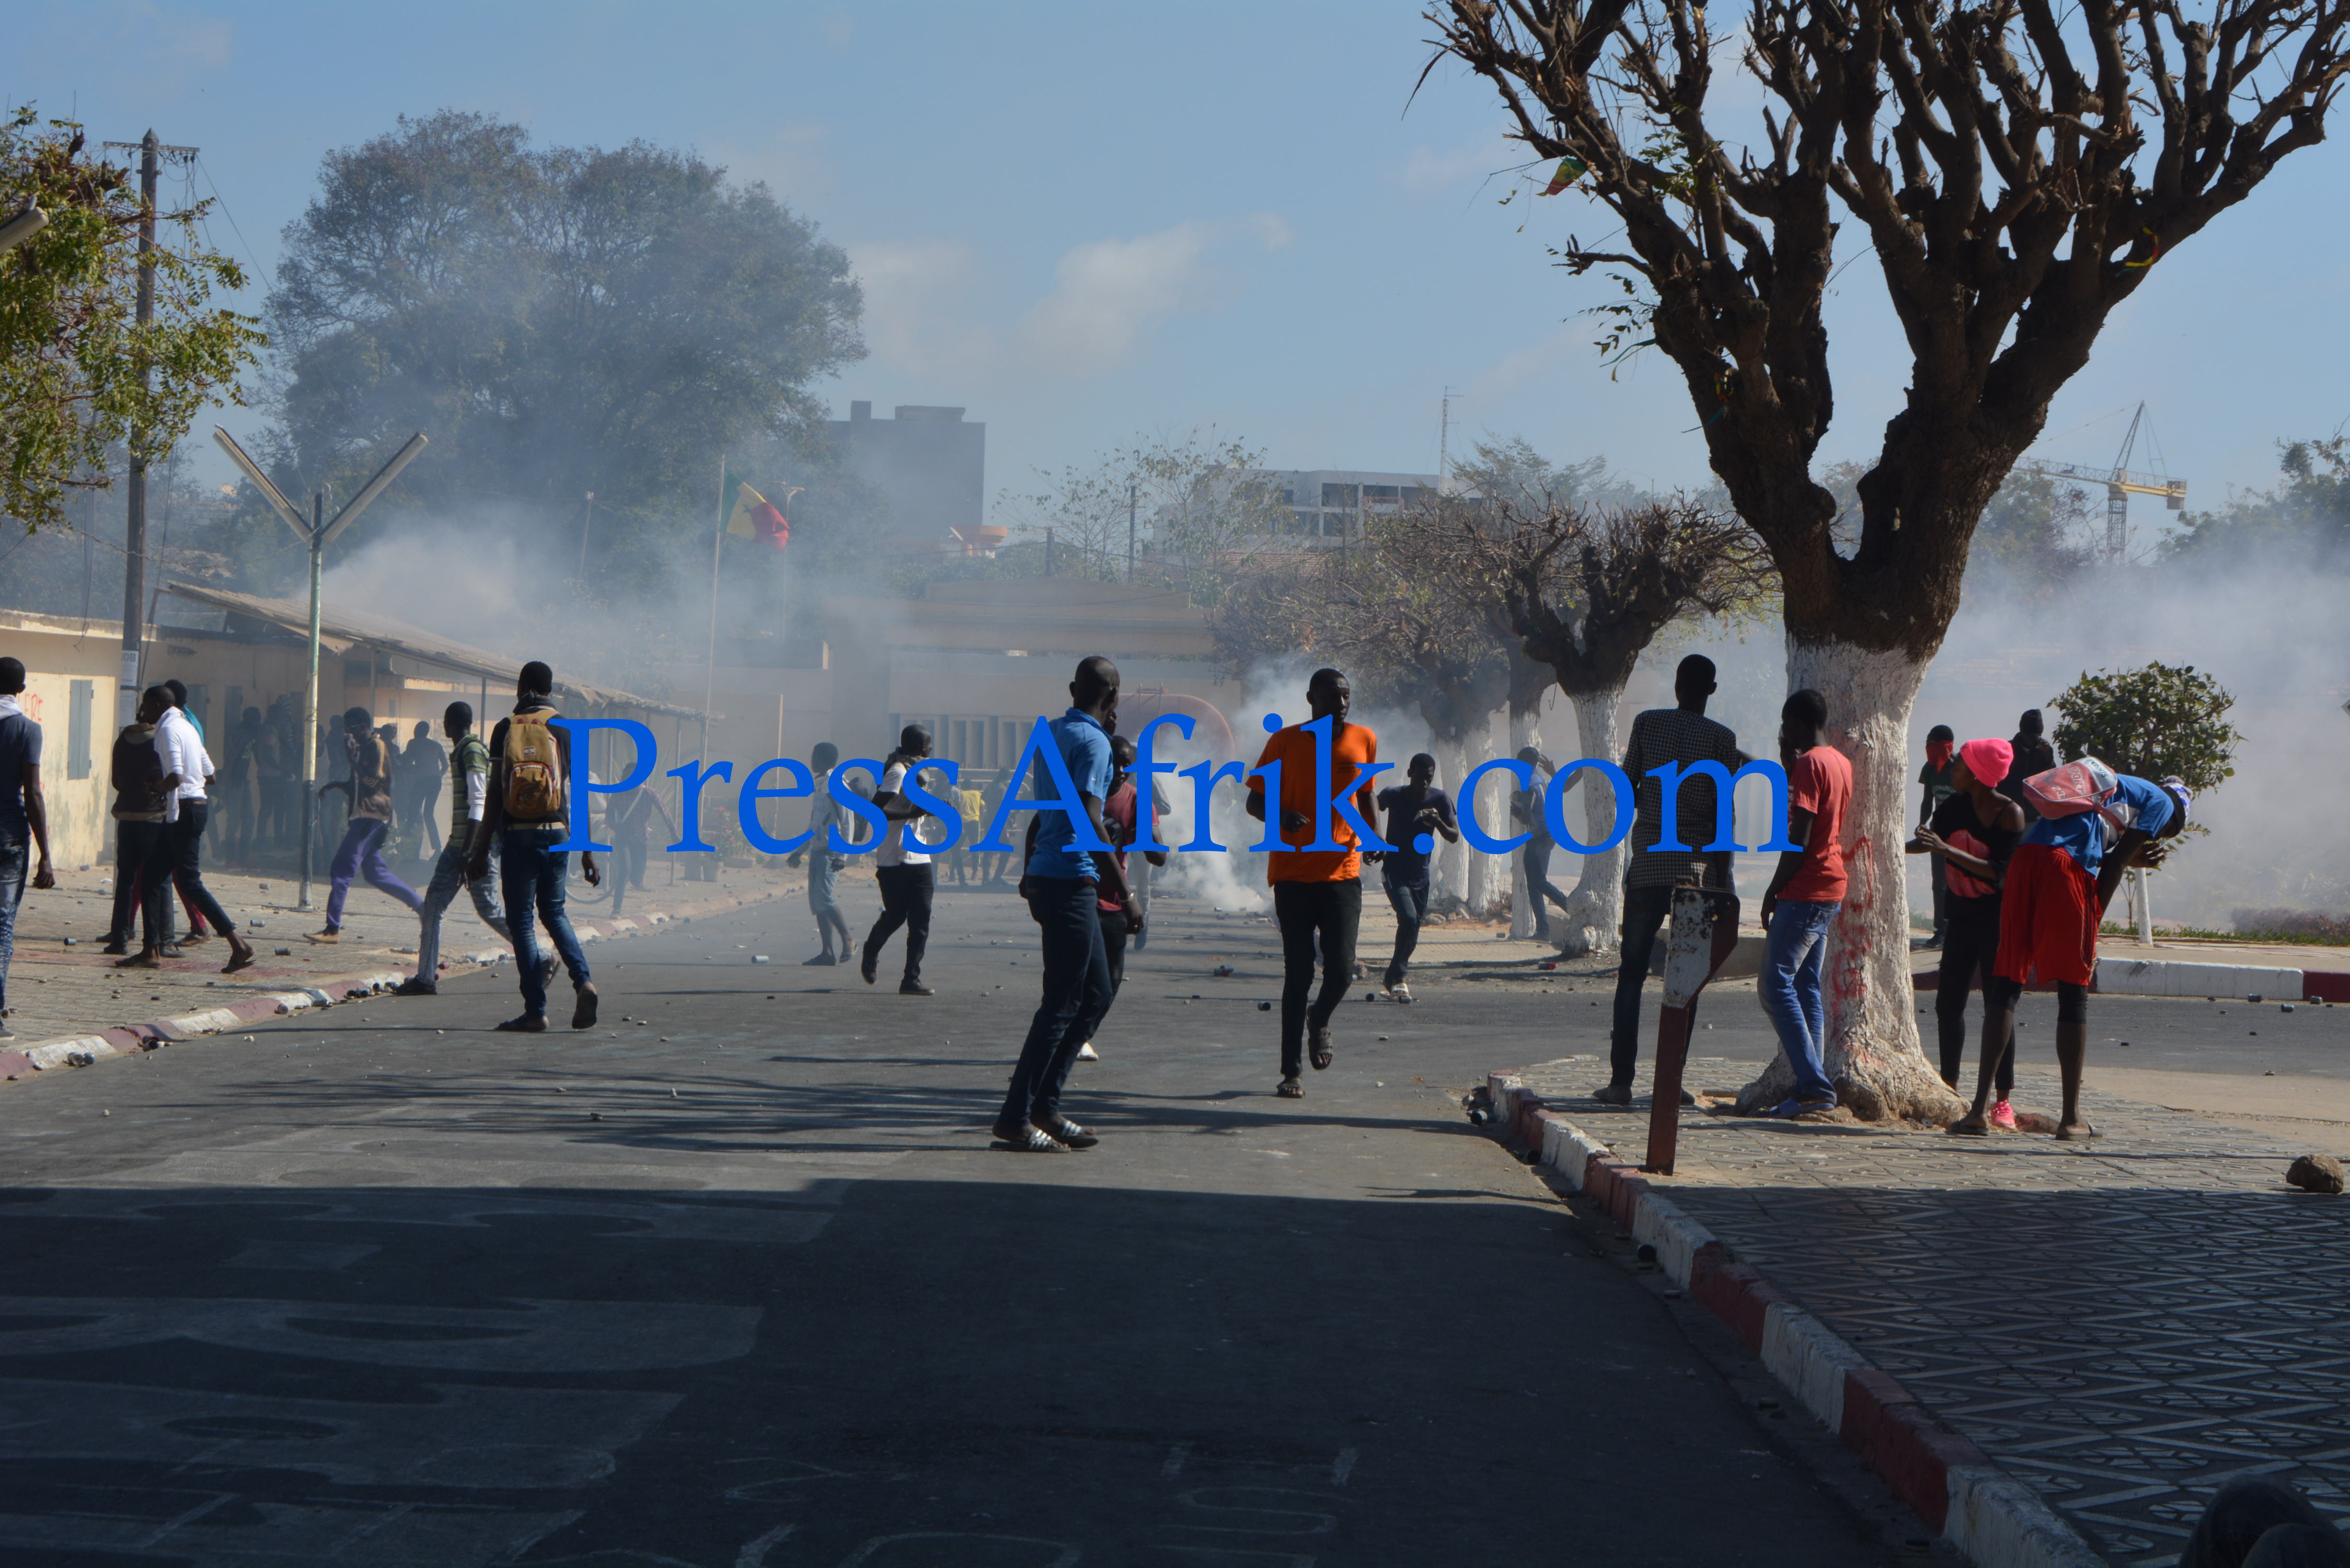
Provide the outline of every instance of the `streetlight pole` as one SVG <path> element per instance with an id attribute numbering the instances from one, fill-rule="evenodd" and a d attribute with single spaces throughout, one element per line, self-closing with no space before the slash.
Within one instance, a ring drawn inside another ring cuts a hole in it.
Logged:
<path id="1" fill-rule="evenodd" d="M 1137 546 L 1137 514 L 1139 486 L 1137 483 L 1129 481 L 1129 521 L 1126 578 L 1128 585 L 1133 582 Z"/>
<path id="2" fill-rule="evenodd" d="M 317 818 L 317 743 L 320 685 L 323 555 L 326 545 L 371 504 L 428 442 L 422 432 L 416 432 L 383 466 L 370 481 L 328 522 L 323 513 L 323 492 L 315 492 L 310 515 L 307 519 L 224 430 L 215 426 L 214 440 L 304 543 L 309 552 L 309 598 L 307 691 L 303 741 L 303 805 L 298 909 L 310 909 Z"/>
<path id="3" fill-rule="evenodd" d="M 147 500 L 147 465 L 144 454 L 144 428 L 133 431 L 129 461 L 123 626 L 118 699 L 118 725 L 129 724 L 136 716 L 144 633 Z M 136 319 L 142 329 L 153 320 L 155 295 L 152 254 L 155 243 L 155 205 L 158 188 L 160 141 L 151 128 L 140 141 L 141 212 L 140 218 Z M 138 369 L 142 397 L 151 389 L 151 367 L 142 352 Z"/>
<path id="4" fill-rule="evenodd" d="M 594 491 L 585 493 L 586 507 L 583 522 L 579 567 L 579 575 L 584 584 L 587 563 L 589 533 L 592 523 L 593 507 L 596 497 Z"/>

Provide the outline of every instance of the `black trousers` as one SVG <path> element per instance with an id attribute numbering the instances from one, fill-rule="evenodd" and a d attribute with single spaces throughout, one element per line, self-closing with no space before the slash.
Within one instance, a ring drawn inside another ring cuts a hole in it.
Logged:
<path id="1" fill-rule="evenodd" d="M 1966 1014 L 1968 997 L 1981 983 L 1988 991 L 1999 940 L 2001 898 L 1996 893 L 1981 898 L 1952 897 L 1948 903 L 1935 1000 L 1941 1071 L 1945 1083 L 1970 1096 L 1973 1085 L 1960 1083 L 1968 1034 Z M 2008 1098 L 2014 1081 L 2012 1031 L 2009 1033 L 1997 1070 L 1996 1087 L 2001 1099 Z"/>
<path id="2" fill-rule="evenodd" d="M 1673 888 L 1669 886 L 1627 887 L 1624 896 L 1620 951 L 1621 961 L 1614 1002 L 1611 1035 L 1611 1085 L 1629 1088 L 1636 1068 L 1641 1020 L 1643 987 L 1648 977 L 1659 931 L 1670 914 Z"/>
<path id="3" fill-rule="evenodd" d="M 1124 961 L 1128 950 L 1129 933 L 1127 919 L 1122 910 L 1103 909 L 1097 908 L 1097 914 L 1107 968 L 1109 994 L 1097 1012 L 1089 1018 L 1083 1032 L 1083 1039 L 1089 1042 L 1097 1036 L 1122 985 Z"/>
<path id="4" fill-rule="evenodd" d="M 868 935 L 863 962 L 868 972 L 876 971 L 880 946 L 902 925 L 907 932 L 903 982 L 919 984 L 930 927 L 935 886 L 932 865 L 924 864 L 879 867 L 877 875 L 883 909 Z"/>
<path id="5" fill-rule="evenodd" d="M 1361 885 L 1358 877 L 1325 882 L 1274 882 L 1275 913 L 1282 938 L 1284 961 L 1284 981 L 1282 997 L 1280 1048 L 1283 1075 L 1296 1075 L 1302 1067 L 1304 1038 L 1307 1023 L 1326 1026 L 1351 984 L 1361 909 Z M 1317 949 L 1321 970 L 1320 993 L 1308 1002 L 1314 986 Z"/>
<path id="6" fill-rule="evenodd" d="M 166 928 L 166 907 L 174 888 L 211 927 L 225 937 L 237 929 L 203 882 L 200 868 L 200 849 L 209 815 L 208 801 L 182 800 L 176 821 L 161 825 L 145 866 L 142 896 L 148 940 L 158 940 Z"/>
<path id="7" fill-rule="evenodd" d="M 140 936 L 138 924 L 146 906 L 140 898 L 142 872 L 165 826 L 163 823 L 140 820 L 117 820 L 118 857 L 109 941 L 127 944 Z M 146 940 L 161 944 L 168 933 L 150 931 Z"/>

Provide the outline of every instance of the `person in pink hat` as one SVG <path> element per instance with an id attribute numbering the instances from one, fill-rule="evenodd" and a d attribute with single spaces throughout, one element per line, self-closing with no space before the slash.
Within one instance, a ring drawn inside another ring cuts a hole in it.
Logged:
<path id="1" fill-rule="evenodd" d="M 2002 887 L 2010 861 L 2027 826 L 2022 805 L 1998 791 L 2013 760 L 2013 747 L 2006 741 L 1979 738 L 1959 746 L 1950 769 L 1952 789 L 1906 847 L 1909 854 L 1933 854 L 1940 858 L 1948 892 L 1936 1002 L 1941 1077 L 1956 1090 L 1965 1049 L 1967 999 L 1980 986 L 1989 990 L 1999 943 Z M 2012 1130 L 2018 1125 L 2009 1098 L 2014 1079 L 2012 1012 L 1996 1065 L 1996 1102 L 1989 1115 L 1991 1125 Z"/>

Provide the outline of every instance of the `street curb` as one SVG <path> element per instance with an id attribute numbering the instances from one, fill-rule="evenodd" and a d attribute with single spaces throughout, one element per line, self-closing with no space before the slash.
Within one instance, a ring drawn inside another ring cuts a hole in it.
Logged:
<path id="1" fill-rule="evenodd" d="M 1549 1109 L 1515 1072 L 1494 1072 L 1487 1079 L 1492 1112 L 1572 1188 L 1600 1203 L 1616 1221 L 1650 1248 L 1666 1276 L 1726 1324 L 1812 1415 L 1837 1435 L 1926 1522 L 1981 1568 L 2100 1568 L 2105 1561 L 2027 1486 L 2001 1469 L 1974 1443 L 1939 1423 L 1917 1398 L 1750 1265 L 1735 1262 L 1724 1243 L 1655 1189 L 1639 1168 Z"/>
<path id="2" fill-rule="evenodd" d="M 91 1034 L 58 1037 L 0 1051 L 0 1072 L 8 1083 L 42 1071 L 90 1066 L 108 1057 L 134 1055 L 173 1043 L 226 1032 L 262 1019 L 372 996 L 391 990 L 411 977 L 408 967 L 321 977 L 311 986 L 286 991 L 253 993 L 224 1006 L 145 1022 L 117 1025 Z M 757 897 L 714 901 L 683 916 L 651 910 L 644 916 L 573 922 L 582 943 L 638 934 L 669 923 L 688 923 L 699 915 L 743 908 L 785 897 L 794 889 L 787 888 Z M 456 954 L 457 958 L 484 969 L 511 961 L 511 952 L 501 949 Z"/>
<path id="3" fill-rule="evenodd" d="M 2177 998 L 2259 996 L 2280 1001 L 2350 1002 L 2350 971 L 2116 958 L 2097 960 L 2089 990 L 2095 993 Z M 1938 990 L 1939 968 L 1913 972 L 1913 989 L 1920 992 Z M 2054 991 L 2054 985 L 2033 984 L 2032 991 Z"/>

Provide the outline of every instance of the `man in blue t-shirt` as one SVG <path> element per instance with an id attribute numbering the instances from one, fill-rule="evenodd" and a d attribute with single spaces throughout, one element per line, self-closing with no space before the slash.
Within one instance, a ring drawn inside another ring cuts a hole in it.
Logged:
<path id="1" fill-rule="evenodd" d="M 6 1023 L 5 983 L 13 950 L 14 923 L 31 867 L 33 887 L 45 890 L 55 886 L 40 774 L 42 727 L 24 712 L 19 701 L 27 685 L 25 664 L 12 657 L 0 657 L 0 1041 L 14 1038 Z M 37 846 L 36 864 L 29 852 Z"/>
<path id="2" fill-rule="evenodd" d="M 1984 1060 L 1971 1112 L 1949 1128 L 1954 1135 L 1982 1136 L 1990 1129 L 1985 1116 L 1996 1064 L 2011 1035 L 2016 1003 L 2026 983 L 2054 984 L 2059 998 L 2055 1040 L 2062 1086 L 2062 1111 L 2056 1137 L 2068 1141 L 2095 1136 L 2079 1111 L 2078 1099 L 2085 1060 L 2087 986 L 2094 981 L 2096 931 L 2124 874 L 2133 866 L 2158 866 L 2168 841 L 2188 826 L 2192 797 L 2184 782 L 2173 776 L 2157 783 L 2121 774 L 2101 808 L 2062 816 L 2043 816 L 2022 836 L 2002 883 L 1998 953 L 1985 987 Z M 2109 854 L 2106 841 L 2109 828 L 2117 836 Z"/>
<path id="3" fill-rule="evenodd" d="M 1398 922 L 1395 950 L 1384 976 L 1384 984 L 1394 1002 L 1409 1002 L 1412 999 L 1406 979 L 1408 965 L 1427 917 L 1430 895 L 1430 858 L 1435 835 L 1456 844 L 1460 839 L 1454 805 L 1445 792 L 1432 785 L 1438 764 L 1431 753 L 1416 753 L 1408 763 L 1408 784 L 1381 790 L 1375 798 L 1378 809 L 1387 814 L 1386 840 L 1396 847 L 1385 853 L 1382 868 L 1385 888 Z M 1431 840 L 1429 851 L 1418 847 L 1424 836 Z"/>
<path id="4" fill-rule="evenodd" d="M 1103 898 L 1118 904 L 1133 934 L 1144 924 L 1113 851 L 1080 849 L 1072 809 L 1040 811 L 1030 824 L 1026 861 L 1019 889 L 1043 932 L 1043 992 L 993 1132 L 997 1140 L 1015 1150 L 1043 1153 L 1094 1147 L 1099 1139 L 1059 1112 L 1059 1096 L 1091 1021 L 1107 1010 L 1113 992 L 1097 904 Z M 1119 684 L 1118 667 L 1105 656 L 1082 660 L 1070 685 L 1072 706 L 1049 726 L 1050 736 L 1098 843 L 1111 843 L 1103 810 L 1115 772 L 1111 746 Z M 1040 757 L 1030 782 L 1032 799 L 1051 798 L 1060 794 Z"/>

